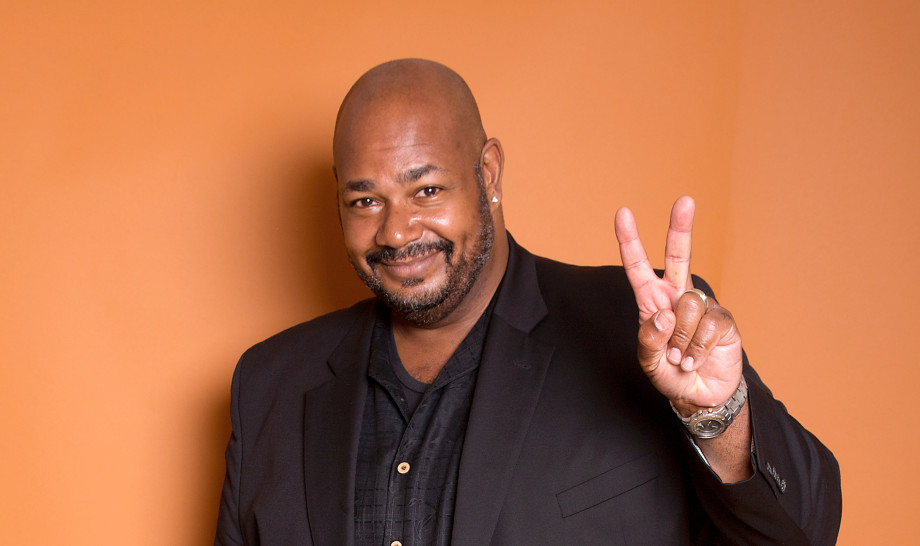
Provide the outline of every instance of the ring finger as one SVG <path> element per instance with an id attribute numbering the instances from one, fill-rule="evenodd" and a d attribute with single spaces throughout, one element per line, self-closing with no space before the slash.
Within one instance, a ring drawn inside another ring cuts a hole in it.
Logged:
<path id="1" fill-rule="evenodd" d="M 668 344 L 667 359 L 672 365 L 681 365 L 686 372 L 693 368 L 692 358 L 688 363 L 685 353 L 698 328 L 700 322 L 707 310 L 704 302 L 698 294 L 688 291 L 682 295 L 678 301 L 675 311 L 676 323 L 674 332 L 671 337 Z"/>

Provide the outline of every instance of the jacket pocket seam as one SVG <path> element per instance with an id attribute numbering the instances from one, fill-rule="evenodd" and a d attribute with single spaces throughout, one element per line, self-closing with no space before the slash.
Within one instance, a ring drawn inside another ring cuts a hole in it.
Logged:
<path id="1" fill-rule="evenodd" d="M 658 476 L 657 467 L 657 458 L 654 453 L 649 453 L 643 456 L 626 462 L 581 483 L 556 494 L 562 517 L 568 517 L 595 506 L 650 482 Z"/>

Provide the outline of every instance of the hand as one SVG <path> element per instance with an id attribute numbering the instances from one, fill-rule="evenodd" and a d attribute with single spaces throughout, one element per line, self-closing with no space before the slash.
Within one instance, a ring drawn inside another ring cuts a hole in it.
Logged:
<path id="1" fill-rule="evenodd" d="M 699 409 L 723 405 L 733 395 L 741 379 L 742 365 L 741 338 L 731 313 L 708 298 L 708 306 L 698 294 L 687 291 L 693 288 L 690 272 L 691 234 L 695 205 L 692 198 L 685 196 L 677 200 L 672 209 L 665 250 L 665 271 L 663 279 L 655 274 L 639 237 L 635 220 L 630 209 L 622 208 L 616 212 L 615 228 L 623 264 L 636 298 L 640 320 L 638 357 L 640 364 L 654 385 L 685 417 Z"/>

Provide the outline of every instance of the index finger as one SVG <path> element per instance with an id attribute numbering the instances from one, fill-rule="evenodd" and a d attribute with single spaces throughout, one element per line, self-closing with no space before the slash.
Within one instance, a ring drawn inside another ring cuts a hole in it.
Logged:
<path id="1" fill-rule="evenodd" d="M 693 287 L 690 275 L 691 243 L 692 227 L 695 208 L 695 201 L 690 196 L 682 196 L 675 203 L 672 208 L 666 241 L 665 258 L 665 271 L 664 278 L 673 285 L 683 290 Z"/>
<path id="2" fill-rule="evenodd" d="M 630 284 L 635 291 L 652 281 L 658 279 L 648 259 L 647 254 L 639 238 L 637 226 L 633 215 L 630 209 L 624 207 L 617 210 L 615 217 L 615 230 L 622 262 Z"/>

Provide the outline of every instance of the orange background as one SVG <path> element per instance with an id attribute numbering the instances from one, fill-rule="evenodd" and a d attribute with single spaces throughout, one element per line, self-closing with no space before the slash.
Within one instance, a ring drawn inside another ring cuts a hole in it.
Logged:
<path id="1" fill-rule="evenodd" d="M 920 6 L 915 2 L 574 2 L 468 1 L 439 6 L 427 1 L 245 2 L 11 2 L 0 5 L 0 302 L 0 528 L 6 544 L 180 545 L 209 543 L 214 529 L 228 423 L 229 380 L 237 357 L 248 345 L 292 324 L 365 296 L 345 260 L 334 210 L 330 142 L 337 105 L 356 76 L 378 62 L 411 55 L 437 59 L 461 72 L 477 94 L 488 134 L 502 138 L 507 158 L 503 201 L 510 230 L 530 250 L 580 264 L 618 263 L 612 217 L 617 206 L 632 206 L 654 263 L 660 267 L 669 205 L 685 192 L 698 198 L 694 271 L 709 279 L 738 320 L 752 361 L 780 399 L 835 452 L 842 466 L 845 508 L 840 544 L 908 544 L 920 537 L 917 412 L 920 224 Z"/>

